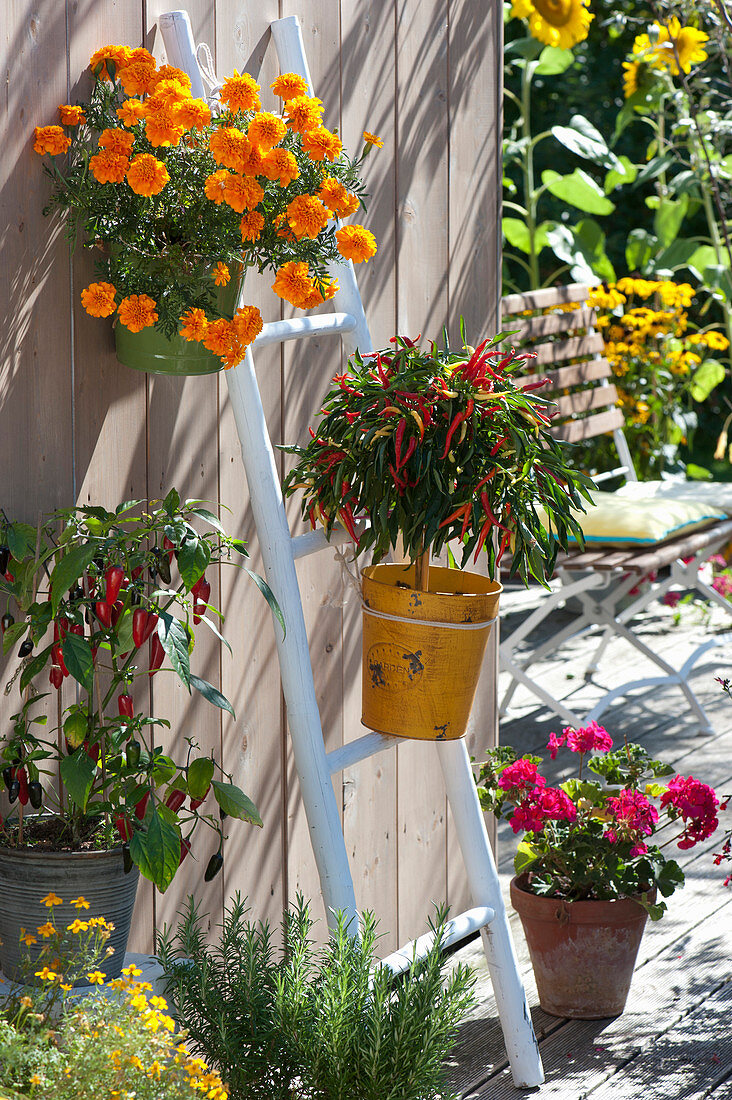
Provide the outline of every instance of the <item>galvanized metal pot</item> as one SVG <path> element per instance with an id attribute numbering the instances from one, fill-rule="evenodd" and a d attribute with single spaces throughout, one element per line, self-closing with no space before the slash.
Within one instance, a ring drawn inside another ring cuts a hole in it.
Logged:
<path id="1" fill-rule="evenodd" d="M 52 913 L 57 928 L 65 928 L 77 918 L 104 917 L 116 926 L 107 944 L 115 953 L 99 962 L 99 967 L 109 979 L 118 977 L 122 969 L 135 901 L 139 873 L 136 865 L 125 875 L 121 847 L 108 851 L 72 852 L 54 852 L 0 847 L 0 966 L 6 977 L 16 980 L 22 979 L 21 960 L 28 954 L 32 959 L 38 955 L 42 941 L 29 947 L 20 944 L 21 927 L 35 935 L 37 927 L 46 923 Z M 51 891 L 62 899 L 62 903 L 50 910 L 40 903 Z M 76 909 L 70 902 L 82 895 L 89 903 L 89 909 Z"/>
<path id="2" fill-rule="evenodd" d="M 637 955 L 647 918 L 646 910 L 634 899 L 627 898 L 610 901 L 567 901 L 550 897 L 539 897 L 522 888 L 526 883 L 525 875 L 512 880 L 510 885 L 511 901 L 521 920 L 536 980 L 540 1005 L 549 1015 L 577 1019 L 598 1019 L 620 1015 L 625 1007 Z"/>

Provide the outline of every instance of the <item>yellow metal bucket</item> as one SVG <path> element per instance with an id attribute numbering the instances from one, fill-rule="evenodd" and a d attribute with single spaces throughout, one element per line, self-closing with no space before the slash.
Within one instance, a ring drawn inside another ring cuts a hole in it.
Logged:
<path id="1" fill-rule="evenodd" d="M 501 584 L 485 577 L 462 570 L 430 567 L 428 592 L 415 590 L 415 568 L 398 565 L 375 565 L 362 570 L 363 598 L 363 660 L 362 723 L 370 729 L 402 737 L 429 740 L 457 739 L 464 736 L 478 681 L 484 653 L 491 627 L 497 615 Z"/>

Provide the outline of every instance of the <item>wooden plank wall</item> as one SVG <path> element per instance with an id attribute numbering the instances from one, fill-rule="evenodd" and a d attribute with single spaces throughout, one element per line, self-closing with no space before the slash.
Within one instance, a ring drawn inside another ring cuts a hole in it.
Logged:
<path id="1" fill-rule="evenodd" d="M 49 184 L 32 149 L 32 126 L 56 121 L 56 105 L 83 97 L 89 87 L 88 57 L 105 42 L 142 44 L 164 56 L 156 22 L 167 0 L 5 0 L 2 39 L 4 85 L 0 297 L 0 502 L 9 516 L 34 521 L 39 512 L 76 500 L 112 506 L 130 496 L 159 498 L 174 484 L 182 494 L 222 501 L 227 528 L 250 541 L 255 569 L 259 560 L 225 378 L 179 380 L 138 375 L 116 363 L 110 328 L 81 310 L 78 291 L 90 280 L 91 260 L 80 248 L 70 255 L 59 220 L 41 217 Z M 266 89 L 278 71 L 267 28 L 275 17 L 299 15 L 316 90 L 326 103 L 326 124 L 340 127 L 347 149 L 356 151 L 365 128 L 382 136 L 385 148 L 369 157 L 366 174 L 371 197 L 366 220 L 380 242 L 377 256 L 358 271 L 375 342 L 384 345 L 395 331 L 433 338 L 447 324 L 454 341 L 464 314 L 471 340 L 494 330 L 498 289 L 501 8 L 460 0 L 186 0 L 197 40 L 209 42 L 219 73 L 251 71 Z M 231 829 L 224 876 L 204 886 L 201 871 L 209 854 L 203 843 L 164 898 L 142 885 L 133 932 L 134 948 L 151 949 L 155 925 L 172 918 L 185 895 L 194 890 L 216 921 L 224 899 L 237 889 L 249 896 L 255 916 L 274 921 L 297 890 L 314 899 L 315 914 L 322 916 L 317 877 L 288 743 L 271 623 L 265 606 L 245 576 L 223 569 L 212 594 L 225 611 L 234 658 L 200 638 L 195 655 L 198 668 L 235 703 L 237 722 L 186 696 L 172 678 L 156 677 L 149 704 L 173 722 L 172 743 L 194 733 L 201 745 L 215 749 L 259 805 L 266 824 L 261 832 L 236 823 Z M 338 789 L 359 904 L 380 913 L 386 951 L 421 931 L 433 900 L 465 905 L 467 892 L 433 748 L 408 744 L 348 771 Z M 355 599 L 346 602 L 338 569 L 327 554 L 300 564 L 299 573 L 327 745 L 332 748 L 360 733 L 360 623 Z M 300 440 L 340 359 L 337 345 L 317 342 L 260 353 L 256 366 L 273 441 Z M 495 729 L 492 645 L 470 729 L 470 749 L 477 754 L 491 743 Z M 247 296 L 271 320 L 281 314 L 266 279 L 249 286 Z M 10 702 L 1 698 L 0 721 L 5 722 Z"/>

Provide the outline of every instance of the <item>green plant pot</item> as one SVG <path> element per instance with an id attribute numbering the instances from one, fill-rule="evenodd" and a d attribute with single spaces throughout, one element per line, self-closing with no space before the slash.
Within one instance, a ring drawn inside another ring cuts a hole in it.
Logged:
<path id="1" fill-rule="evenodd" d="M 179 334 L 169 340 L 154 326 L 145 328 L 136 334 L 118 322 L 114 328 L 117 360 L 125 366 L 148 373 L 182 376 L 206 375 L 218 372 L 224 368 L 220 357 L 205 349 L 201 343 L 188 341 Z M 240 286 L 240 280 L 232 279 L 227 286 L 217 290 L 217 306 L 223 316 L 231 319 L 234 314 Z"/>

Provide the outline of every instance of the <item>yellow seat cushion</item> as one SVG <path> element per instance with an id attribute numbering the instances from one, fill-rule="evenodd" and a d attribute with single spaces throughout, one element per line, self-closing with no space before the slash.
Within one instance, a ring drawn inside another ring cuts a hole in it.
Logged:
<path id="1" fill-rule="evenodd" d="M 727 518 L 727 514 L 723 508 L 712 506 L 709 501 L 696 501 L 689 499 L 671 499 L 657 496 L 641 497 L 627 497 L 614 492 L 596 492 L 592 494 L 593 505 L 588 504 L 586 513 L 574 512 L 575 517 L 582 529 L 587 544 L 620 546 L 653 545 Z"/>

